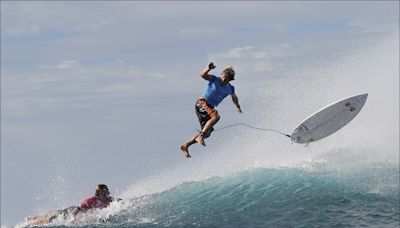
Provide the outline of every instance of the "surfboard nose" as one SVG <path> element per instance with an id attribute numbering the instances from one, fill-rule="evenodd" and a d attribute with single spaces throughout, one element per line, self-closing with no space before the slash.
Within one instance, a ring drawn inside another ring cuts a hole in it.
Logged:
<path id="1" fill-rule="evenodd" d="M 354 96 L 354 99 L 358 99 L 358 102 L 357 103 L 360 110 L 364 105 L 368 97 L 368 93 L 363 93 L 365 94 L 361 94 L 357 96 Z"/>
<path id="2" fill-rule="evenodd" d="M 366 94 L 362 94 L 360 95 L 361 97 L 362 102 L 365 103 L 368 97 L 368 93 L 364 93 Z"/>

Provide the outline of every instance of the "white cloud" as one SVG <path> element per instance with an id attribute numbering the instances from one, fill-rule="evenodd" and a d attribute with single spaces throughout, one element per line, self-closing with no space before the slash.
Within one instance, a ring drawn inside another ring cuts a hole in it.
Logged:
<path id="1" fill-rule="evenodd" d="M 220 32 L 220 30 L 212 28 L 183 28 L 178 31 L 181 35 L 214 35 Z"/>
<path id="2" fill-rule="evenodd" d="M 107 64 L 93 65 L 86 65 L 76 60 L 66 60 L 54 65 L 47 64 L 43 65 L 28 73 L 24 71 L 15 71 L 1 72 L 6 77 L 3 82 L 2 95 L 8 99 L 2 103 L 2 108 L 7 115 L 16 116 L 27 115 L 34 113 L 70 108 L 77 108 L 120 103 L 133 103 L 141 100 L 143 96 L 174 93 L 178 91 L 170 88 L 183 88 L 179 91 L 189 90 L 181 85 L 187 83 L 181 79 L 182 75 L 182 68 L 178 65 L 169 67 L 167 72 L 158 71 L 157 69 L 145 69 L 127 62 L 126 60 L 119 59 Z"/>
<path id="3" fill-rule="evenodd" d="M 72 4 L 72 5 L 66 2 L 43 2 L 35 1 L 31 2 L 27 1 L 21 2 L 10 2 L 2 3 L 2 25 L 5 35 L 17 37 L 22 36 L 36 36 L 43 35 L 45 32 L 66 34 L 72 32 L 92 32 L 110 25 L 114 23 L 113 18 L 108 15 L 106 10 L 87 12 L 87 6 L 75 7 L 79 5 Z"/>
<path id="4" fill-rule="evenodd" d="M 80 62 L 76 60 L 66 60 L 58 64 L 54 65 L 43 65 L 39 66 L 39 68 L 44 69 L 75 69 L 79 67 L 80 66 Z"/>
<path id="5" fill-rule="evenodd" d="M 265 44 L 254 46 L 249 46 L 237 47 L 215 54 L 212 59 L 217 62 L 215 64 L 224 63 L 221 65 L 232 65 L 237 66 L 236 68 L 243 72 L 270 72 L 281 67 L 281 64 L 276 64 L 278 58 L 281 62 L 285 58 L 296 55 L 291 49 L 291 44 L 287 43 L 283 43 L 281 44 Z"/>
<path id="6" fill-rule="evenodd" d="M 273 63 L 267 62 L 257 62 L 253 64 L 254 66 L 253 68 L 255 72 L 269 72 L 273 70 L 274 70 L 274 68 L 272 64 Z"/>
<path id="7" fill-rule="evenodd" d="M 238 59 L 246 59 L 251 61 L 258 60 L 267 60 L 279 57 L 283 57 L 291 55 L 288 51 L 292 44 L 286 43 L 282 44 L 267 44 L 255 46 L 251 46 L 237 47 L 215 54 L 215 58 L 220 59 L 225 59 L 229 60 Z"/>
<path id="8" fill-rule="evenodd" d="M 258 60 L 259 59 L 267 59 L 272 57 L 270 53 L 268 52 L 253 52 L 252 55 L 253 58 Z"/>
<path id="9" fill-rule="evenodd" d="M 363 21 L 361 20 L 353 20 L 355 21 L 350 21 L 348 24 L 349 27 L 355 28 L 363 32 L 368 33 L 379 33 L 395 31 L 397 29 L 398 31 L 398 27 L 396 28 L 395 26 L 397 25 L 393 24 L 389 24 L 383 25 L 380 23 Z"/>
<path id="10" fill-rule="evenodd" d="M 221 53 L 217 54 L 216 57 L 222 59 L 237 59 L 243 57 L 245 54 L 249 53 L 250 50 L 253 50 L 253 47 L 249 46 L 244 46 L 246 47 L 236 47 Z"/>

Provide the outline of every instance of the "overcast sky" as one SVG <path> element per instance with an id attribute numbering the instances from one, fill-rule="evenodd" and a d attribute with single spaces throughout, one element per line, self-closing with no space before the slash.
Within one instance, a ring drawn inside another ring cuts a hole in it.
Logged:
<path id="1" fill-rule="evenodd" d="M 356 54 L 365 47 L 375 46 L 392 37 L 398 38 L 399 20 L 399 1 L 366 1 L 300 2 L 296 1 L 278 2 L 227 2 L 138 1 L 98 2 L 1 1 L 1 224 L 10 226 L 22 221 L 25 216 L 77 204 L 92 193 L 97 183 L 106 183 L 114 195 L 123 192 L 137 181 L 159 172 L 184 165 L 195 165 L 197 159 L 214 156 L 213 145 L 227 143 L 211 138 L 207 154 L 199 147 L 193 147 L 193 157 L 190 161 L 184 159 L 178 148 L 199 127 L 193 108 L 196 98 L 200 96 L 206 84 L 197 74 L 212 59 L 218 68 L 213 72 L 218 75 L 223 68 L 233 64 L 238 74 L 234 82 L 244 113 L 238 115 L 228 98 L 218 109 L 222 115 L 221 126 L 238 122 L 279 126 L 289 133 L 293 126 L 317 108 L 342 97 L 363 91 L 361 87 L 347 87 L 339 92 L 320 94 L 321 100 L 311 104 L 307 109 L 299 109 L 298 115 L 290 121 L 274 120 L 266 123 L 260 116 L 266 114 L 271 118 L 295 115 L 290 113 L 272 114 L 269 106 L 298 84 L 282 85 L 285 79 L 303 81 L 314 72 L 340 63 L 341 57 Z M 295 97 L 304 100 L 315 99 L 315 94 L 310 95 L 304 86 Z M 390 94 L 398 94 L 398 78 L 388 82 Z M 398 72 L 398 54 L 390 52 L 394 55 L 387 64 Z M 286 103 L 296 107 L 289 98 Z M 398 112 L 398 102 L 394 110 Z"/>

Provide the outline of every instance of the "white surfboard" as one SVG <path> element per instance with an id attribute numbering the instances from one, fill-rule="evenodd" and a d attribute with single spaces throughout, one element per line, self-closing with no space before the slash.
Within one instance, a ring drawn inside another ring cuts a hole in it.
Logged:
<path id="1" fill-rule="evenodd" d="M 294 129 L 290 137 L 293 142 L 300 143 L 308 143 L 316 141 L 328 136 L 339 130 L 352 120 L 360 111 L 364 105 L 366 101 L 368 95 L 367 93 L 348 98 L 334 103 L 323 108 L 306 119 Z"/>

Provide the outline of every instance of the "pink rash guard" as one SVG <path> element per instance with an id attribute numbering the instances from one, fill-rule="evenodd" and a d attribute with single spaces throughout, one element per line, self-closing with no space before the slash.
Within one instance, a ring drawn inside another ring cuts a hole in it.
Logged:
<path id="1" fill-rule="evenodd" d="M 109 196 L 110 197 L 105 198 L 105 199 L 97 197 L 95 194 L 94 196 L 84 199 L 80 204 L 80 209 L 84 212 L 90 209 L 99 208 L 104 208 L 108 206 L 113 200 L 113 198 Z"/>

